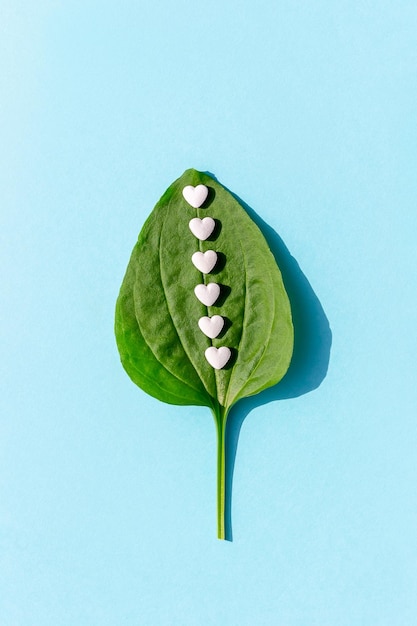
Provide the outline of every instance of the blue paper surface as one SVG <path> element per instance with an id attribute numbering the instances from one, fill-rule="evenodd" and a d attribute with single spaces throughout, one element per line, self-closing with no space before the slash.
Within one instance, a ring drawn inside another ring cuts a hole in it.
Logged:
<path id="1" fill-rule="evenodd" d="M 417 621 L 417 452 L 416 103 L 416 2 L 303 2 L 262 0 L 258 3 L 113 1 L 5 0 L 2 4 L 0 191 L 1 368 L 0 545 L 0 621 L 3 626 L 218 626 L 409 626 Z M 260 406 L 254 399 L 241 426 L 233 482 L 233 543 L 216 540 L 216 447 L 214 421 L 206 408 L 164 406 L 135 387 L 121 368 L 113 335 L 114 305 L 129 256 L 143 222 L 166 187 L 188 167 L 212 172 L 278 234 L 310 287 L 311 316 L 324 312 L 333 337 L 326 377 L 327 327 L 311 321 L 308 376 Z"/>

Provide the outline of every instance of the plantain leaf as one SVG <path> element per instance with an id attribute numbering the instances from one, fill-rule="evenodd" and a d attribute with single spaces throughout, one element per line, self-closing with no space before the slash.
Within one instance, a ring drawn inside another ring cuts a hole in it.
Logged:
<path id="1" fill-rule="evenodd" d="M 280 272 L 261 232 L 243 208 L 227 190 L 209 175 L 190 168 L 168 188 L 145 223 L 131 257 L 116 305 L 115 333 L 122 364 L 133 381 L 146 392 L 164 402 L 182 405 L 204 405 L 210 407 L 215 417 L 218 436 L 218 511 L 219 537 L 224 538 L 224 515 L 225 429 L 228 412 L 238 400 L 257 393 L 279 382 L 287 371 L 293 351 L 293 330 L 290 306 Z M 210 306 L 199 301 L 219 288 L 208 286 L 210 282 L 220 286 L 220 294 Z"/>

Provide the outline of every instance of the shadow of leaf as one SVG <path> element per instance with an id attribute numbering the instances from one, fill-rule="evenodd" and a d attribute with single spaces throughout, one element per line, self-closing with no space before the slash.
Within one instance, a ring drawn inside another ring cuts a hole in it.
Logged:
<path id="1" fill-rule="evenodd" d="M 281 271 L 284 283 L 291 305 L 294 329 L 294 351 L 290 366 L 286 375 L 278 384 L 254 396 L 241 400 L 231 409 L 228 419 L 226 435 L 226 538 L 232 542 L 231 506 L 233 474 L 240 430 L 244 420 L 253 408 L 275 401 L 298 397 L 316 389 L 324 379 L 328 369 L 332 339 L 329 323 L 319 300 L 306 277 L 278 234 L 257 215 L 254 210 L 234 194 L 230 192 L 244 208 L 262 232 L 270 248 Z"/>

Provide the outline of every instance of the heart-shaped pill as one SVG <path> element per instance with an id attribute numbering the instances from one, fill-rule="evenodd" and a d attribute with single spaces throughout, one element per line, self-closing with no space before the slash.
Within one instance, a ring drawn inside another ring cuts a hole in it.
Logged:
<path id="1" fill-rule="evenodd" d="M 194 265 L 198 270 L 205 274 L 210 273 L 215 266 L 217 262 L 217 254 L 214 250 L 209 250 L 203 253 L 199 251 L 194 253 L 191 258 Z"/>
<path id="2" fill-rule="evenodd" d="M 205 201 L 208 195 L 208 188 L 204 185 L 200 184 L 195 187 L 190 185 L 184 187 L 182 193 L 184 197 L 188 204 L 195 208 L 201 207 Z"/>
<path id="3" fill-rule="evenodd" d="M 222 330 L 224 326 L 224 318 L 219 315 L 215 315 L 211 317 L 204 316 L 199 319 L 198 324 L 201 331 L 207 336 L 212 339 L 218 336 Z"/>
<path id="4" fill-rule="evenodd" d="M 203 219 L 197 218 L 191 219 L 189 223 L 189 227 L 194 236 L 198 239 L 203 241 L 207 239 L 212 233 L 215 227 L 215 220 L 210 217 L 204 217 Z"/>
<path id="5" fill-rule="evenodd" d="M 216 283 L 210 283 L 206 285 L 200 284 L 195 287 L 194 292 L 196 296 L 200 302 L 207 306 L 211 306 L 215 303 L 218 298 L 220 294 L 220 286 Z"/>
<path id="6" fill-rule="evenodd" d="M 205 350 L 205 356 L 207 360 L 212 367 L 217 370 L 221 369 L 226 365 L 229 360 L 231 356 L 231 350 L 227 347 L 222 347 L 218 348 L 211 346 Z"/>

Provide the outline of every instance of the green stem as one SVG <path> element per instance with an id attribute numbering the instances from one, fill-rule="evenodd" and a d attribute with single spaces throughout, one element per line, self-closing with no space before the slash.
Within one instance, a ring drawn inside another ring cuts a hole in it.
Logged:
<path id="1" fill-rule="evenodd" d="M 225 409 L 220 406 L 215 413 L 215 417 L 217 434 L 217 520 L 218 538 L 223 540 L 226 539 L 226 452 L 226 427 L 227 415 Z"/>

